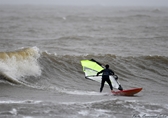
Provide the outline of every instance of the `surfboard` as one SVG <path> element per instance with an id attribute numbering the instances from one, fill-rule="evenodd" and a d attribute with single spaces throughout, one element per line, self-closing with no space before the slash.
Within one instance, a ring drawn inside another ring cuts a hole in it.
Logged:
<path id="1" fill-rule="evenodd" d="M 143 89 L 141 88 L 131 88 L 133 89 L 129 89 L 120 91 L 112 91 L 112 94 L 118 96 L 133 96 L 138 93 Z"/>

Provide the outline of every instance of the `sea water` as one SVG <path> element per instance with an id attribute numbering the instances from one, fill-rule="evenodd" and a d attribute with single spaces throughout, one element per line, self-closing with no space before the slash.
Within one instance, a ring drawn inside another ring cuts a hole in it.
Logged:
<path id="1" fill-rule="evenodd" d="M 0 10 L 0 117 L 19 118 L 46 118 L 50 117 L 65 118 L 141 118 L 149 117 L 168 118 L 168 104 L 167 100 L 168 96 L 168 33 L 168 9 L 161 7 L 107 7 L 103 6 L 95 7 L 56 6 L 37 6 L 25 5 L 19 6 L 1 5 Z M 133 97 L 115 96 L 111 94 L 109 86 L 104 86 L 103 92 L 99 94 L 100 83 L 85 79 L 80 60 L 92 58 L 103 64 L 109 64 L 111 68 L 119 78 L 119 80 L 123 88 L 126 89 L 137 87 L 143 87 L 142 91 Z"/>

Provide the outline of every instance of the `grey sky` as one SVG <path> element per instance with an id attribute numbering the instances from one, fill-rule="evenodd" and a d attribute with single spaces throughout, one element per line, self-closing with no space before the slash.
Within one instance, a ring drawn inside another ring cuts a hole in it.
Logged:
<path id="1" fill-rule="evenodd" d="M 168 0 L 0 0 L 0 4 L 36 4 L 38 5 L 43 4 L 60 5 L 95 5 L 110 6 L 108 5 L 113 6 L 168 6 Z"/>

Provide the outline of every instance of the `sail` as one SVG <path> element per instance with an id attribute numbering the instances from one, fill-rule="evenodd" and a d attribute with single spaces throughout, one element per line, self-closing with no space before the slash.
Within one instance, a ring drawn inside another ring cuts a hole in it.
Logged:
<path id="1" fill-rule="evenodd" d="M 98 72 L 99 72 L 104 69 L 102 65 L 98 62 L 93 59 L 91 60 L 81 60 L 81 64 L 83 68 L 84 74 L 85 72 L 85 77 L 88 79 L 95 80 L 93 81 L 101 82 L 102 76 L 100 75 L 101 76 L 96 76 Z M 116 80 L 115 79 L 111 74 L 109 77 L 113 87 L 117 89 L 121 89 L 121 87 L 120 83 Z M 106 82 L 105 84 L 107 84 Z"/>
<path id="2" fill-rule="evenodd" d="M 99 72 L 104 69 L 103 67 L 94 61 L 90 60 L 82 60 L 81 63 L 83 67 L 83 71 L 85 72 L 85 76 L 87 77 L 90 76 L 94 76 Z"/>

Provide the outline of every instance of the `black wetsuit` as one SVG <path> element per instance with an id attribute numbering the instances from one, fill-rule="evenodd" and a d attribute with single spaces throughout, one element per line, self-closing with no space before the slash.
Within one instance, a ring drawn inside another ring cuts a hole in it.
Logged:
<path id="1" fill-rule="evenodd" d="M 100 73 L 104 73 L 102 75 L 102 79 L 101 83 L 100 92 L 102 92 L 104 86 L 105 80 L 109 85 L 111 90 L 113 90 L 113 88 L 111 82 L 109 78 L 109 75 L 114 75 L 114 72 L 110 69 L 107 68 L 97 73 L 97 77 Z"/>

